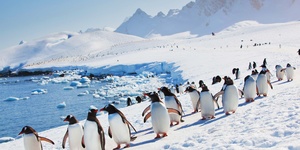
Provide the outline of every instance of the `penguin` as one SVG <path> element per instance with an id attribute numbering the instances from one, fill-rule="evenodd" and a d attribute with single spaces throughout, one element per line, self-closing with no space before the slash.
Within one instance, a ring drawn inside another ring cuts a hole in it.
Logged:
<path id="1" fill-rule="evenodd" d="M 136 132 L 137 132 L 135 128 L 132 125 L 126 118 L 124 114 L 113 105 L 111 104 L 109 104 L 99 110 L 102 111 L 107 111 L 108 113 L 108 119 L 109 123 L 108 134 L 110 138 L 114 138 L 112 139 L 117 143 L 117 147 L 113 149 L 119 149 L 121 148 L 121 144 L 125 144 L 127 145 L 123 148 L 127 148 L 130 147 L 130 141 L 132 141 L 136 139 L 136 137 L 131 135 L 130 127 Z"/>
<path id="2" fill-rule="evenodd" d="M 204 83 L 203 80 L 199 80 L 199 88 L 201 88 Z"/>
<path id="3" fill-rule="evenodd" d="M 252 69 L 252 65 L 250 61 L 248 67 L 248 70 L 251 70 Z"/>
<path id="4" fill-rule="evenodd" d="M 65 122 L 69 122 L 69 124 L 66 132 L 63 138 L 62 147 L 64 150 L 65 148 L 65 144 L 68 137 L 69 137 L 69 146 L 71 150 L 82 150 L 84 149 L 81 144 L 81 142 L 83 134 L 83 127 L 75 117 L 76 116 L 70 115 L 68 115 L 64 120 Z"/>
<path id="5" fill-rule="evenodd" d="M 235 79 L 239 79 L 240 77 L 240 73 L 239 68 L 233 68 L 232 72 L 235 76 Z"/>
<path id="6" fill-rule="evenodd" d="M 294 75 L 294 71 L 296 68 L 291 66 L 289 63 L 288 63 L 286 67 L 287 68 L 282 69 L 282 73 L 284 70 L 286 73 L 287 81 L 293 81 Z"/>
<path id="7" fill-rule="evenodd" d="M 202 89 L 200 93 L 200 104 L 202 120 L 208 119 L 208 118 L 212 119 L 215 118 L 215 110 L 214 103 L 215 101 L 212 94 L 209 90 L 205 84 L 203 84 L 202 87 Z"/>
<path id="8" fill-rule="evenodd" d="M 195 113 L 199 111 L 200 103 L 200 98 L 199 100 L 200 96 L 200 93 L 197 89 L 193 88 L 190 86 L 188 86 L 185 91 L 185 92 L 189 93 L 190 99 L 192 103 L 193 111 L 192 113 Z"/>
<path id="9" fill-rule="evenodd" d="M 82 146 L 86 148 L 88 150 L 93 150 L 95 149 L 100 150 L 104 150 L 105 148 L 105 140 L 104 131 L 99 121 L 96 116 L 97 112 L 98 112 L 98 108 L 92 105 L 91 105 L 88 112 L 87 119 L 84 125 L 84 134 L 82 140 Z"/>
<path id="10" fill-rule="evenodd" d="M 269 70 L 263 68 L 259 74 L 256 81 L 257 89 L 257 95 L 260 96 L 260 95 L 267 96 L 268 90 L 268 84 L 271 88 L 272 90 L 273 88 L 270 81 L 269 79 L 268 81 L 267 72 L 269 72 Z"/>
<path id="11" fill-rule="evenodd" d="M 224 90 L 219 92 L 218 93 L 214 95 L 214 99 L 219 96 L 222 95 L 222 102 L 224 111 L 226 115 L 230 115 L 230 113 L 235 113 L 238 106 L 238 102 L 239 98 L 238 94 L 238 90 L 234 84 L 232 79 L 229 77 L 223 78 L 225 81 L 224 85 Z"/>
<path id="12" fill-rule="evenodd" d="M 47 138 L 39 136 L 38 134 L 32 127 L 28 126 L 24 126 L 21 131 L 18 135 L 24 134 L 23 135 L 24 146 L 25 150 L 42 150 L 43 148 L 41 142 L 42 141 L 48 142 L 54 145 L 54 142 L 51 140 Z"/>
<path id="13" fill-rule="evenodd" d="M 275 66 L 276 72 L 276 76 L 278 80 L 279 81 L 283 80 L 284 74 L 285 74 L 285 70 L 281 70 L 283 69 L 281 65 L 277 65 Z"/>
<path id="14" fill-rule="evenodd" d="M 262 70 L 266 70 L 266 73 L 265 73 L 267 77 L 267 80 L 270 81 L 271 75 L 272 75 L 268 68 L 267 69 L 266 65 L 262 64 L 264 65 L 259 66 L 262 67 Z"/>
<path id="15" fill-rule="evenodd" d="M 163 93 L 165 98 L 165 100 L 164 98 L 166 108 L 172 108 L 177 110 L 182 114 L 183 112 L 182 106 L 180 101 L 178 99 L 176 95 L 172 93 L 171 92 L 167 87 L 162 87 L 158 89 L 160 90 L 159 91 Z M 177 124 L 178 126 L 179 122 L 183 122 L 182 117 L 182 115 L 181 116 L 177 114 L 169 114 L 170 120 L 170 125 L 173 126 L 174 121 L 176 126 Z"/>
<path id="16" fill-rule="evenodd" d="M 182 84 L 180 84 L 179 87 L 179 94 L 183 94 L 184 92 L 184 88 Z"/>
<path id="17" fill-rule="evenodd" d="M 149 96 L 151 100 L 151 105 L 145 108 L 142 114 L 143 117 L 145 115 L 144 119 L 144 123 L 146 122 L 148 118 L 152 117 L 151 120 L 152 125 L 153 129 L 156 134 L 156 135 L 155 139 L 168 136 L 167 135 L 167 133 L 170 128 L 170 120 L 168 112 L 169 113 L 173 113 L 181 115 L 180 112 L 174 109 L 170 108 L 167 109 L 164 104 L 160 99 L 157 93 L 156 92 L 152 92 L 148 93 L 144 93 L 145 96 Z M 150 111 L 148 114 L 147 112 L 150 110 Z M 147 113 L 146 115 L 144 114 Z"/>
<path id="18" fill-rule="evenodd" d="M 245 100 L 245 102 L 254 102 L 254 100 L 256 96 L 256 82 L 254 78 L 250 75 L 249 75 L 245 77 L 244 80 L 244 85 L 243 89 Z"/>

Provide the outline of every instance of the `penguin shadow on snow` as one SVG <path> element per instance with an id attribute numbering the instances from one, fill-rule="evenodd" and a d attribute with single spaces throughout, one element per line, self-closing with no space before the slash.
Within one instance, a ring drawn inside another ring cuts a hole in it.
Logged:
<path id="1" fill-rule="evenodd" d="M 279 85 L 285 84 L 290 82 L 292 81 L 285 81 L 280 83 L 276 84 Z"/>
<path id="2" fill-rule="evenodd" d="M 155 138 L 151 139 L 148 140 L 144 141 L 143 141 L 136 143 L 131 143 L 131 147 L 134 147 L 147 144 L 153 143 L 159 140 L 163 139 L 164 138 L 159 138 L 153 139 Z"/>
<path id="3" fill-rule="evenodd" d="M 149 127 L 151 128 L 147 128 L 142 130 L 137 131 L 136 134 L 137 134 L 148 131 L 152 129 L 152 127 Z M 148 132 L 144 134 L 149 134 L 149 132 Z"/>

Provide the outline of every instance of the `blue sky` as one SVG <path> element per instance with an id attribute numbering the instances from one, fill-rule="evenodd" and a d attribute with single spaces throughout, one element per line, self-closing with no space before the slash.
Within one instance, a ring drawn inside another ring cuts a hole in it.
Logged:
<path id="1" fill-rule="evenodd" d="M 150 15 L 155 16 L 160 10 L 166 14 L 170 9 L 181 9 L 184 5 L 193 0 L 0 0 L 0 27 L 1 31 L 0 38 L 0 50 L 8 47 L 17 45 L 21 40 L 30 41 L 49 34 L 62 31 L 78 31 L 82 30 L 84 31 L 88 28 L 99 28 L 108 27 L 117 28 L 126 18 L 131 16 L 139 8 L 140 8 Z"/>

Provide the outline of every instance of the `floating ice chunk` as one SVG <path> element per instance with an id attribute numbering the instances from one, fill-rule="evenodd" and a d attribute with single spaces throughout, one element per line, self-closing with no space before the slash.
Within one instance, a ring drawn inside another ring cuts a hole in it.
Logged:
<path id="1" fill-rule="evenodd" d="M 63 102 L 59 104 L 58 103 L 57 108 L 65 108 L 66 107 L 66 103 L 64 102 Z"/>
<path id="2" fill-rule="evenodd" d="M 73 87 L 69 86 L 71 87 L 65 87 L 62 89 L 67 90 L 73 90 L 75 88 Z"/>
<path id="3" fill-rule="evenodd" d="M 36 90 L 32 90 L 31 93 L 33 95 L 46 94 L 47 93 L 47 89 L 34 89 Z"/>
<path id="4" fill-rule="evenodd" d="M 90 83 L 92 81 L 87 77 L 82 77 L 80 81 L 78 82 L 83 83 Z"/>
<path id="5" fill-rule="evenodd" d="M 78 81 L 72 81 L 70 85 L 71 86 L 76 86 L 83 85 Z"/>
<path id="6" fill-rule="evenodd" d="M 84 96 L 88 94 L 89 94 L 89 90 L 88 92 L 87 90 L 83 92 L 78 94 L 78 96 Z"/>
<path id="7" fill-rule="evenodd" d="M 91 86 L 88 84 L 84 84 L 82 85 L 77 85 L 77 88 L 87 88 Z"/>
<path id="8" fill-rule="evenodd" d="M 4 100 L 5 101 L 16 101 L 20 100 L 20 98 L 14 97 L 9 97 Z"/>
<path id="9" fill-rule="evenodd" d="M 22 97 L 24 98 L 20 98 L 20 100 L 27 100 L 31 97 Z"/>

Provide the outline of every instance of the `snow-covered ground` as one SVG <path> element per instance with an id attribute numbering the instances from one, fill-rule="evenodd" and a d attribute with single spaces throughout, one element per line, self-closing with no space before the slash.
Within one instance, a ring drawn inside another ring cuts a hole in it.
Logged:
<path id="1" fill-rule="evenodd" d="M 143 123 L 142 111 L 151 103 L 147 101 L 120 109 L 137 130 L 137 139 L 131 143 L 130 149 L 245 149 L 300 149 L 300 102 L 300 61 L 300 56 L 296 53 L 300 47 L 300 22 L 293 22 L 263 25 L 252 21 L 244 21 L 236 24 L 218 33 L 214 36 L 209 35 L 200 37 L 187 36 L 187 33 L 164 37 L 158 37 L 154 39 L 146 39 L 114 45 L 110 50 L 116 54 L 103 57 L 85 57 L 89 59 L 76 62 L 69 62 L 68 58 L 41 64 L 28 66 L 27 68 L 39 68 L 55 66 L 67 67 L 71 64 L 78 66 L 86 66 L 90 72 L 105 71 L 126 72 L 127 66 L 131 66 L 130 71 L 134 70 L 145 71 L 149 70 L 159 73 L 164 69 L 171 73 L 173 83 L 184 81 L 194 82 L 198 85 L 198 80 L 203 80 L 214 95 L 221 89 L 223 82 L 211 85 L 212 77 L 218 75 L 235 77 L 231 72 L 233 68 L 240 68 L 241 78 L 233 81 L 240 90 L 243 86 L 243 78 L 252 72 L 248 68 L 248 63 L 255 61 L 259 67 L 266 57 L 267 65 L 272 74 L 271 79 L 274 89 L 269 89 L 268 97 L 257 97 L 253 103 L 245 103 L 244 97 L 239 100 L 239 106 L 235 114 L 225 116 L 222 107 L 216 111 L 216 118 L 209 120 L 201 121 L 201 112 L 191 114 L 192 110 L 190 99 L 188 94 L 177 95 L 183 106 L 185 122 L 170 128 L 167 138 L 154 139 L 155 135 L 152 129 L 150 119 L 145 123 Z M 53 140 L 55 145 L 43 143 L 44 149 L 61 149 L 62 140 L 67 127 L 67 125 L 45 131 L 38 131 L 40 135 Z M 285 77 L 283 81 L 277 81 L 275 74 L 275 65 L 280 65 L 284 67 L 289 63 L 296 68 L 294 81 L 288 83 Z M 107 114 L 100 112 L 98 117 L 104 129 L 106 136 L 106 149 L 117 147 L 113 140 L 109 138 L 107 133 L 108 125 Z M 23 149 L 23 140 L 21 138 L 10 142 L 0 144 L 1 149 Z M 83 125 L 85 120 L 80 121 Z M 98 52 L 93 50 L 94 54 Z M 261 46 L 253 46 L 255 44 Z"/>

